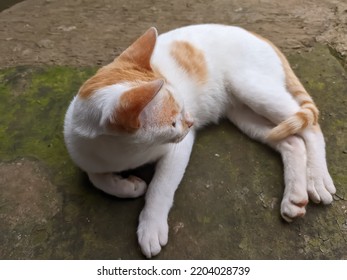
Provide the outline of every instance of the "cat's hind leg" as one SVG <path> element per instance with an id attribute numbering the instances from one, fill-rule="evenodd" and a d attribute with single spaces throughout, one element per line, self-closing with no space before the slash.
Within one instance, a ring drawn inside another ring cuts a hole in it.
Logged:
<path id="1" fill-rule="evenodd" d="M 248 106 L 259 115 L 264 117 L 274 123 L 276 127 L 269 131 L 267 136 L 269 143 L 270 141 L 281 143 L 281 139 L 289 135 L 299 135 L 304 141 L 307 153 L 307 167 L 301 171 L 307 173 L 307 190 L 312 201 L 317 203 L 330 204 L 333 200 L 332 196 L 335 192 L 335 188 L 327 167 L 325 155 L 325 144 L 323 135 L 317 123 L 318 111 L 310 98 L 304 98 L 305 96 L 301 94 L 299 97 L 295 97 L 295 92 L 288 92 L 285 85 L 274 78 L 270 77 L 266 77 L 261 74 L 255 74 L 250 81 L 239 86 L 235 92 L 235 98 Z"/>
<path id="2" fill-rule="evenodd" d="M 282 202 L 281 203 L 281 214 L 284 219 L 289 222 L 295 218 L 303 216 L 306 212 L 305 207 L 308 202 L 308 198 L 306 184 L 306 149 L 305 144 L 302 138 L 298 136 L 290 136 L 278 142 L 272 141 L 267 138 L 268 134 L 274 126 L 274 124 L 258 114 L 245 105 L 238 105 L 228 111 L 228 118 L 247 135 L 254 139 L 267 144 L 281 153 L 284 167 L 284 174 L 285 188 Z"/>
<path id="3" fill-rule="evenodd" d="M 328 170 L 326 161 L 325 150 L 325 144 L 324 137 L 320 128 L 318 124 L 317 125 L 305 128 L 302 132 L 299 133 L 304 140 L 306 144 L 307 152 L 307 185 L 308 192 L 310 199 L 316 203 L 330 204 L 333 200 L 332 196 L 336 191 L 335 187 Z"/>
<path id="4" fill-rule="evenodd" d="M 141 179 L 135 176 L 129 176 L 128 178 L 124 178 L 120 176 L 113 173 L 88 173 L 88 177 L 94 186 L 108 194 L 122 198 L 135 198 L 141 196 L 145 193 L 147 188 L 147 184 Z"/>

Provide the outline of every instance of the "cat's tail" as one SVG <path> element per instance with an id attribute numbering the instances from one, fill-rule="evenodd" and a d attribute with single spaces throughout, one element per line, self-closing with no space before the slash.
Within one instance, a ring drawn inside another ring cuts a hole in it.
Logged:
<path id="1" fill-rule="evenodd" d="M 319 112 L 314 102 L 301 83 L 291 68 L 288 62 L 282 53 L 278 52 L 280 58 L 285 71 L 286 79 L 286 87 L 287 89 L 300 106 L 299 111 L 292 116 L 282 122 L 272 129 L 268 135 L 268 139 L 276 141 L 283 139 L 289 136 L 297 133 L 301 131 L 305 128 L 309 126 L 316 125 L 318 122 Z"/>
<path id="2" fill-rule="evenodd" d="M 291 68 L 289 62 L 281 51 L 270 41 L 264 38 L 257 34 L 251 33 L 257 37 L 266 42 L 272 47 L 280 59 L 283 69 L 285 73 L 285 79 L 286 87 L 288 91 L 297 102 L 300 106 L 300 110 L 295 114 L 279 124 L 269 132 L 268 139 L 277 141 L 299 132 L 308 126 L 317 124 L 318 120 L 319 112 L 314 102 L 301 83 Z"/>
<path id="3" fill-rule="evenodd" d="M 305 128 L 317 124 L 317 115 L 318 111 L 314 104 L 305 103 L 297 113 L 282 122 L 271 130 L 267 137 L 269 140 L 278 141 L 283 139 L 291 135 L 293 135 L 303 130 Z"/>

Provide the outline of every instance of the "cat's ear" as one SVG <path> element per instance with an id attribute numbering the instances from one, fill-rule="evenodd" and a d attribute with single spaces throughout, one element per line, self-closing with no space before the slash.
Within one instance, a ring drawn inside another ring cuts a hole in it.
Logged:
<path id="1" fill-rule="evenodd" d="M 144 109 L 157 94 L 163 86 L 164 81 L 160 79 L 152 81 L 131 89 L 123 93 L 113 114 L 110 119 L 110 124 L 111 128 L 128 132 L 133 132 L 140 128 L 141 124 L 139 118 L 140 114 Z"/>
<path id="2" fill-rule="evenodd" d="M 151 70 L 150 61 L 155 45 L 157 37 L 157 31 L 155 27 L 151 27 L 118 57 L 115 59 L 117 60 L 129 62 L 134 63 L 144 69 Z"/>

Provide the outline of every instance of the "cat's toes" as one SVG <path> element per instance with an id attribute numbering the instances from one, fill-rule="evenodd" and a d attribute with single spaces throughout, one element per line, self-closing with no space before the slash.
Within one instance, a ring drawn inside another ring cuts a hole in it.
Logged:
<path id="1" fill-rule="evenodd" d="M 310 198 L 313 202 L 318 203 L 322 202 L 322 203 L 326 205 L 332 203 L 333 199 L 332 195 L 335 194 L 336 190 L 333 182 L 328 172 L 328 171 L 318 171 L 314 172 L 310 172 L 310 174 L 308 177 L 308 181 L 307 190 Z"/>
<path id="2" fill-rule="evenodd" d="M 134 196 L 132 197 L 137 197 L 141 196 L 146 193 L 147 186 L 146 182 L 139 178 L 140 177 L 133 176 L 129 176 L 127 180 L 128 180 L 133 183 L 132 190 L 133 191 L 131 191 Z"/>
<path id="3" fill-rule="evenodd" d="M 300 198 L 302 199 L 286 197 L 282 200 L 281 207 L 281 214 L 282 218 L 288 222 L 291 222 L 295 219 L 304 216 L 306 212 L 305 208 L 308 202 L 308 198 Z"/>
<path id="4" fill-rule="evenodd" d="M 146 182 L 139 178 L 134 176 L 129 176 L 128 178 L 124 178 L 118 175 L 114 174 L 112 178 L 113 180 L 109 187 L 105 188 L 106 187 L 102 188 L 105 192 L 109 194 L 114 195 L 120 198 L 136 198 L 143 195 L 146 192 L 147 186 Z"/>
<path id="5" fill-rule="evenodd" d="M 166 245 L 168 241 L 168 225 L 166 219 L 162 220 L 141 218 L 140 215 L 140 221 L 137 233 L 138 237 L 138 241 L 141 248 L 142 253 L 148 258 L 154 257 L 160 252 L 162 247 Z"/>

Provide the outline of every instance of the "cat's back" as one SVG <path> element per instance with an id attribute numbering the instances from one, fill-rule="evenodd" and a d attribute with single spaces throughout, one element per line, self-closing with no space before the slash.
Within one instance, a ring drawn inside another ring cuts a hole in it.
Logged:
<path id="1" fill-rule="evenodd" d="M 177 42 L 186 42 L 195 48 L 200 50 L 204 53 L 205 59 L 209 60 L 210 63 L 214 61 L 225 61 L 227 57 L 232 57 L 235 61 L 242 57 L 243 60 L 247 59 L 247 55 L 252 57 L 252 53 L 263 52 L 271 49 L 271 47 L 257 36 L 250 32 L 238 26 L 230 26 L 218 24 L 199 24 L 178 28 L 162 34 L 158 38 L 153 59 L 155 60 L 157 56 L 162 58 L 163 55 L 167 55 L 171 53 Z"/>
<path id="2" fill-rule="evenodd" d="M 277 55 L 269 44 L 255 35 L 240 27 L 215 24 L 203 24 L 183 27 L 162 34 L 158 37 L 156 46 L 151 61 L 153 66 L 177 88 L 177 92 L 182 93 L 188 108 L 197 121 L 195 127 L 211 122 L 216 122 L 225 112 L 225 107 L 230 97 L 227 93 L 231 84 L 235 85 L 242 82 L 250 77 L 253 72 L 262 72 L 267 75 L 278 70 L 280 65 Z"/>
<path id="3" fill-rule="evenodd" d="M 157 43 L 159 45 L 164 44 L 169 44 L 173 41 L 182 40 L 188 41 L 194 44 L 201 45 L 199 44 L 203 42 L 209 45 L 213 45 L 216 43 L 220 43 L 221 40 L 225 41 L 229 37 L 230 41 L 237 42 L 239 39 L 241 43 L 245 36 L 247 37 L 248 32 L 244 29 L 240 27 L 234 26 L 230 26 L 218 24 L 199 24 L 197 25 L 192 25 L 178 28 L 159 35 Z"/>
<path id="4" fill-rule="evenodd" d="M 237 70 L 241 67 L 248 68 L 253 65 L 263 67 L 264 61 L 272 67 L 271 63 L 278 64 L 278 58 L 272 46 L 264 39 L 259 36 L 240 27 L 217 24 L 199 24 L 178 28 L 168 32 L 161 34 L 158 38 L 155 50 L 152 58 L 153 64 L 170 64 L 167 58 L 171 59 L 176 48 L 180 52 L 185 52 L 188 59 L 191 53 L 187 50 L 186 46 L 201 52 L 209 70 L 214 72 L 223 71 Z M 166 63 L 159 63 L 164 60 Z"/>
<path id="5" fill-rule="evenodd" d="M 216 84 L 220 84 L 225 77 L 232 78 L 234 83 L 242 82 L 245 78 L 249 78 L 254 73 L 261 73 L 265 76 L 277 73 L 282 77 L 283 71 L 280 60 L 273 46 L 269 41 L 254 33 L 248 31 L 240 27 L 217 24 L 201 24 L 183 27 L 161 34 L 158 38 L 155 50 L 152 57 L 152 61 L 155 67 L 159 69 L 174 80 L 183 80 L 185 72 L 200 84 L 204 84 L 210 88 Z M 183 75 L 178 74 L 172 69 L 178 69 Z M 203 72 L 200 68 L 204 68 Z"/>

